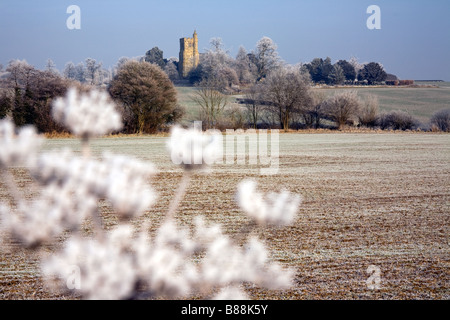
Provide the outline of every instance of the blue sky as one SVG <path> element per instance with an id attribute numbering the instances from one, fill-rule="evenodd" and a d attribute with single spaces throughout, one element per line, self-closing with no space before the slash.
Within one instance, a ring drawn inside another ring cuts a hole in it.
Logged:
<path id="1" fill-rule="evenodd" d="M 268 36 L 277 44 L 280 56 L 288 63 L 308 62 L 317 57 L 330 57 L 333 62 L 355 56 L 362 62 L 376 61 L 382 63 L 387 71 L 405 79 L 441 79 L 450 81 L 450 0 L 419 1 L 411 0 L 283 0 L 272 1 L 260 0 L 235 0 L 217 1 L 211 0 L 171 1 L 131 0 L 125 1 L 67 0 L 0 0 L 0 63 L 5 65 L 12 59 L 24 59 L 38 68 L 44 68 L 47 58 L 52 59 L 60 71 L 69 60 L 77 64 L 89 56 L 102 62 L 105 67 L 113 66 L 121 56 L 133 57 L 142 55 L 156 45 L 164 52 L 164 57 L 178 57 L 180 37 L 190 36 L 195 28 L 199 36 L 199 48 L 201 52 L 209 47 L 209 40 L 214 37 L 221 37 L 226 47 L 234 57 L 241 44 L 250 52 L 261 37 Z M 81 30 L 70 30 L 66 27 L 67 7 L 74 4 L 81 8 Z M 381 10 L 381 30 L 369 30 L 365 24 L 370 15 L 365 12 L 369 5 L 378 5 Z"/>

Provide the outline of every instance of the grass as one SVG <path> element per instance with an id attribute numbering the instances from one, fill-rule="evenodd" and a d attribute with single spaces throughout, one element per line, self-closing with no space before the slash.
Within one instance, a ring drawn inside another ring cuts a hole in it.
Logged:
<path id="1" fill-rule="evenodd" d="M 449 245 L 450 209 L 450 140 L 448 134 L 418 133 L 351 133 L 329 134 L 290 133 L 280 135 L 279 174 L 271 176 L 260 176 L 257 166 L 230 164 L 215 165 L 211 174 L 195 174 L 176 216 L 181 224 L 190 225 L 193 216 L 200 214 L 210 221 L 223 223 L 226 233 L 234 236 L 247 220 L 234 201 L 236 186 L 244 178 L 255 178 L 261 190 L 267 192 L 284 188 L 301 195 L 304 200 L 294 226 L 280 229 L 266 228 L 258 231 L 258 236 L 265 241 L 272 253 L 272 258 L 296 269 L 295 283 L 291 289 L 280 292 L 269 291 L 245 284 L 252 299 L 450 299 L 450 249 Z M 172 164 L 165 147 L 166 138 L 145 136 L 99 139 L 93 141 L 93 155 L 98 156 L 106 150 L 138 157 L 154 163 L 160 172 L 150 183 L 159 193 L 159 202 L 140 219 L 152 219 L 154 229 L 160 225 L 182 175 L 181 169 Z M 48 292 L 41 282 L 37 256 L 12 245 L 3 244 L 1 256 L 0 299 L 31 298 L 52 298 L 63 299 L 69 297 Z M 76 139 L 48 139 L 42 149 L 46 150 L 70 147 L 79 152 L 82 148 Z M 369 290 L 365 281 L 371 276 L 365 272 L 370 264 L 377 266 L 381 272 L 381 290 Z M 23 191 L 31 194 L 30 178 L 18 167 L 13 172 Z M 117 221 L 107 205 L 101 204 L 107 228 L 113 228 Z M 4 186 L 0 181 L 0 199 L 9 199 Z M 48 247 L 45 252 L 52 252 L 53 247 Z"/>

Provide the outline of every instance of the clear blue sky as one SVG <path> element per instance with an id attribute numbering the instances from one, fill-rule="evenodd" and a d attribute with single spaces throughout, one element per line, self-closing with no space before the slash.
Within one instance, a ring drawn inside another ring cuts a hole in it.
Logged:
<path id="1" fill-rule="evenodd" d="M 24 59 L 38 68 L 44 68 L 47 59 L 51 57 L 60 71 L 68 61 L 79 63 L 89 56 L 102 62 L 105 67 L 113 66 L 121 56 L 133 57 L 142 55 L 156 45 L 164 52 L 164 57 L 178 57 L 179 47 L 179 38 L 192 35 L 194 29 L 198 31 L 200 52 L 209 47 L 209 40 L 213 37 L 220 37 L 233 57 L 241 44 L 250 52 L 261 37 L 268 36 L 277 44 L 280 56 L 288 63 L 308 62 L 317 57 L 330 57 L 333 62 L 355 56 L 362 62 L 376 61 L 382 63 L 388 72 L 393 73 L 403 79 L 442 79 L 450 81 L 450 0 L 419 1 L 415 0 L 269 0 L 193 0 L 189 1 L 169 0 L 164 1 L 138 0 L 119 1 L 79 0 L 0 0 L 0 63 L 6 65 L 12 59 Z M 67 7 L 73 4 L 81 8 L 81 30 L 70 30 L 66 27 Z M 377 4 L 381 10 L 381 30 L 368 30 L 366 20 L 371 15 L 366 13 L 367 6 Z"/>

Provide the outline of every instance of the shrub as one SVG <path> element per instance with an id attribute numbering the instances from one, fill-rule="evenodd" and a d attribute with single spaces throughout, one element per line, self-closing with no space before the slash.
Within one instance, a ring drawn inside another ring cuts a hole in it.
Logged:
<path id="1" fill-rule="evenodd" d="M 414 80 L 399 80 L 399 83 L 397 83 L 401 86 L 413 85 L 414 84 Z"/>
<path id="2" fill-rule="evenodd" d="M 450 132 L 450 109 L 445 109 L 435 112 L 430 120 L 432 127 L 437 129 L 438 130 L 446 132 Z"/>
<path id="3" fill-rule="evenodd" d="M 379 110 L 378 98 L 376 96 L 370 95 L 361 103 L 361 106 L 358 117 L 359 119 L 359 123 L 364 126 L 369 127 L 374 127 L 378 124 Z"/>
<path id="4" fill-rule="evenodd" d="M 385 83 L 386 85 L 397 86 L 399 85 L 399 80 L 386 80 Z"/>
<path id="5" fill-rule="evenodd" d="M 419 127 L 419 121 L 412 116 L 406 112 L 399 110 L 395 110 L 397 111 L 392 111 L 388 113 L 385 113 L 380 116 L 379 123 L 380 128 L 384 130 L 386 129 L 399 130 L 413 130 Z"/>

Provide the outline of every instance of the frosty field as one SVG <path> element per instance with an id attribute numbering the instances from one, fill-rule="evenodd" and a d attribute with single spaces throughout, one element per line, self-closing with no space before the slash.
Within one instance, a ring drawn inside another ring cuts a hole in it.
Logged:
<path id="1" fill-rule="evenodd" d="M 252 299 L 450 299 L 450 136 L 446 134 L 418 133 L 296 133 L 280 134 L 279 174 L 263 176 L 259 174 L 257 165 L 222 164 L 213 166 L 210 173 L 195 174 L 177 213 L 180 224 L 191 225 L 193 215 L 202 214 L 207 220 L 221 223 L 226 232 L 238 240 L 242 228 L 248 221 L 234 200 L 237 185 L 242 179 L 250 177 L 257 180 L 260 190 L 266 192 L 284 189 L 301 195 L 303 199 L 295 224 L 291 227 L 257 229 L 257 236 L 264 240 L 272 253 L 271 258 L 296 269 L 296 277 L 292 288 L 284 291 L 267 291 L 248 284 L 244 284 Z M 165 146 L 166 137 L 145 136 L 95 139 L 92 145 L 93 156 L 101 155 L 104 151 L 135 156 L 153 163 L 160 172 L 149 183 L 158 191 L 159 201 L 141 219 L 151 219 L 153 231 L 160 225 L 183 172 L 172 163 Z M 3 243 L 0 248 L 0 299 L 73 298 L 52 293 L 43 287 L 36 255 L 15 245 Z M 81 151 L 80 141 L 73 139 L 51 139 L 46 141 L 43 150 L 68 147 Z M 29 176 L 18 167 L 13 173 L 23 191 L 30 195 L 39 191 L 32 188 Z M 118 222 L 106 203 L 99 203 L 106 220 L 105 228 L 113 228 Z M 368 285 L 373 274 L 366 271 L 370 265 L 379 269 L 379 289 L 370 289 Z M 0 181 L 0 200 L 8 201 L 9 197 L 4 184 Z M 85 224 L 86 235 L 90 232 L 89 222 Z M 48 246 L 44 251 L 51 253 L 54 248 Z"/>
<path id="2" fill-rule="evenodd" d="M 450 82 L 417 82 L 418 85 L 422 85 L 424 87 L 374 87 L 368 86 L 335 88 L 331 87 L 318 88 L 312 89 L 323 93 L 328 97 L 332 96 L 337 93 L 350 90 L 355 90 L 359 98 L 364 99 L 370 94 L 378 98 L 380 112 L 389 112 L 395 110 L 402 110 L 417 118 L 423 125 L 427 124 L 434 113 L 440 110 L 449 108 L 450 90 Z M 186 109 L 186 119 L 191 120 L 198 119 L 199 108 L 192 100 L 192 96 L 195 89 L 191 87 L 177 87 L 179 103 Z M 243 94 L 229 97 L 229 105 L 235 104 L 235 98 L 242 98 Z"/>

